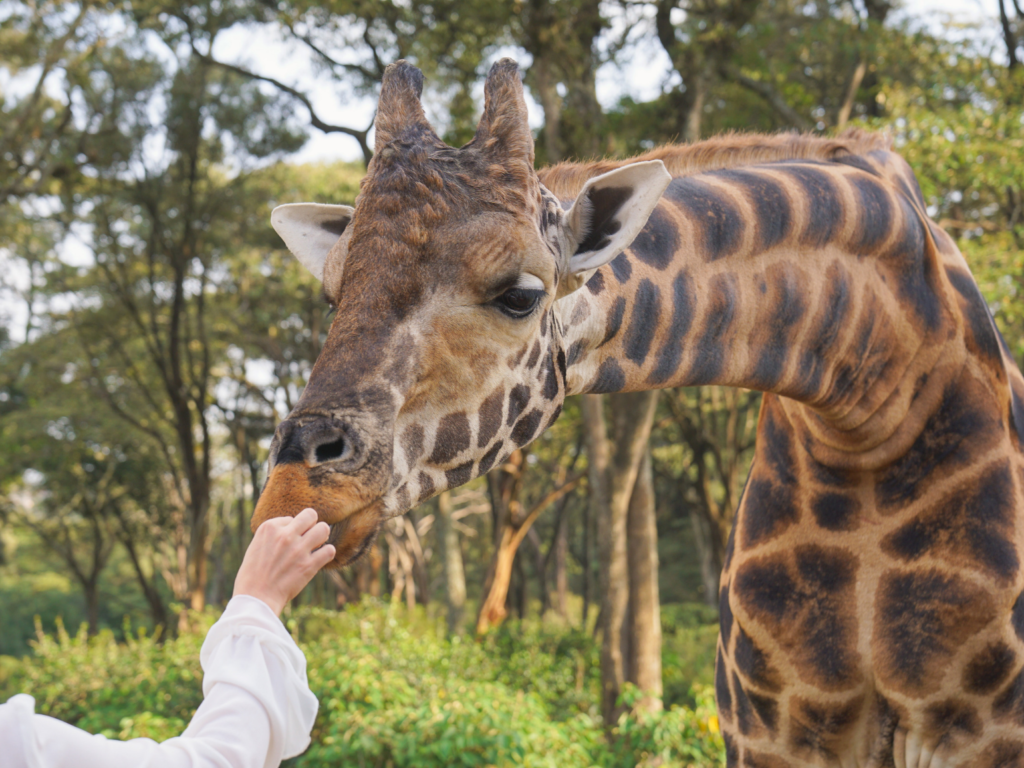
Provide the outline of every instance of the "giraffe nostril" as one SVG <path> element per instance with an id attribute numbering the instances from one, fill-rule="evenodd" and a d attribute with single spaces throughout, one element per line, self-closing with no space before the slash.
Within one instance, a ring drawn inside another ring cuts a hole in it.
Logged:
<path id="1" fill-rule="evenodd" d="M 315 451 L 315 455 L 317 462 L 324 462 L 341 458 L 347 453 L 347 443 L 344 437 L 339 437 L 333 441 L 319 445 Z"/>

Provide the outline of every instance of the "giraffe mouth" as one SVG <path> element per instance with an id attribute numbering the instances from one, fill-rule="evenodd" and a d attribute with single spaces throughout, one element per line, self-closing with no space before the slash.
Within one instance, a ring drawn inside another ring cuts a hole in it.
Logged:
<path id="1" fill-rule="evenodd" d="M 340 521 L 329 524 L 329 535 L 325 544 L 335 545 L 336 557 L 323 568 L 327 570 L 336 569 L 353 563 L 369 550 L 383 522 L 383 499 L 378 499 L 349 513 Z"/>

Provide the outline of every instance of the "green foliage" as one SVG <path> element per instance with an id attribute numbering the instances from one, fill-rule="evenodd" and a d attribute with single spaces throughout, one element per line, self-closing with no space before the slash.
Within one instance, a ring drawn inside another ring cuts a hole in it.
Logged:
<path id="1" fill-rule="evenodd" d="M 296 611 L 287 623 L 307 655 L 310 686 L 321 703 L 311 746 L 292 766 L 507 766 L 628 768 L 660 757 L 664 766 L 707 768 L 723 764 L 723 748 L 708 687 L 694 689 L 695 706 L 675 706 L 662 713 L 624 716 L 607 737 L 598 719 L 598 648 L 589 635 L 530 622 L 508 624 L 481 642 L 445 638 L 443 623 L 419 611 L 412 616 L 383 604 L 365 603 L 341 614 L 312 608 Z M 193 616 L 194 629 L 162 644 L 145 632 L 127 633 L 128 641 L 118 644 L 108 630 L 91 639 L 82 632 L 73 637 L 62 630 L 36 643 L 33 655 L 19 662 L 0 656 L 0 702 L 20 691 L 36 696 L 37 710 L 110 737 L 164 739 L 180 733 L 201 700 L 200 645 L 213 614 Z M 638 693 L 630 688 L 624 698 L 630 704 Z"/>

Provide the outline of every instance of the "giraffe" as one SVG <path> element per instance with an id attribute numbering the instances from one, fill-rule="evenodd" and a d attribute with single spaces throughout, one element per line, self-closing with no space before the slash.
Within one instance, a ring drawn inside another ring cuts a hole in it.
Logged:
<path id="1" fill-rule="evenodd" d="M 272 441 L 268 480 L 251 525 L 310 506 L 331 526 L 338 566 L 361 555 L 385 519 L 485 472 L 550 427 L 567 395 L 711 384 L 763 390 L 754 462 L 738 509 L 721 580 L 716 692 L 728 766 L 920 768 L 1024 766 L 1024 578 L 1020 566 L 1024 477 L 1024 383 L 953 240 L 928 218 L 915 176 L 884 137 L 856 131 L 837 138 L 734 135 L 688 146 L 663 147 L 631 160 L 559 165 L 537 172 L 517 64 L 502 59 L 486 78 L 484 112 L 474 139 L 461 149 L 449 148 L 431 130 L 419 102 L 423 75 L 405 61 L 389 66 L 382 84 L 373 157 L 354 207 L 299 204 L 275 208 L 271 222 L 296 257 L 318 278 L 337 313 L 304 393 Z"/>

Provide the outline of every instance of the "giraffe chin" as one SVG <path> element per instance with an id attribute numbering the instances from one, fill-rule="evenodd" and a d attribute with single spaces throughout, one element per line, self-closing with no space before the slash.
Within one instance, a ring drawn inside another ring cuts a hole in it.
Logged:
<path id="1" fill-rule="evenodd" d="M 327 476 L 315 484 L 310 482 L 306 467 L 298 464 L 275 465 L 260 497 L 251 520 L 251 529 L 254 533 L 259 525 L 274 517 L 293 516 L 305 508 L 311 508 L 316 511 L 320 520 L 330 525 L 328 543 L 333 544 L 337 550 L 335 558 L 325 566 L 325 570 L 339 568 L 356 560 L 369 549 L 383 522 L 383 500 L 379 494 L 372 493 L 352 478 L 343 475 Z"/>

